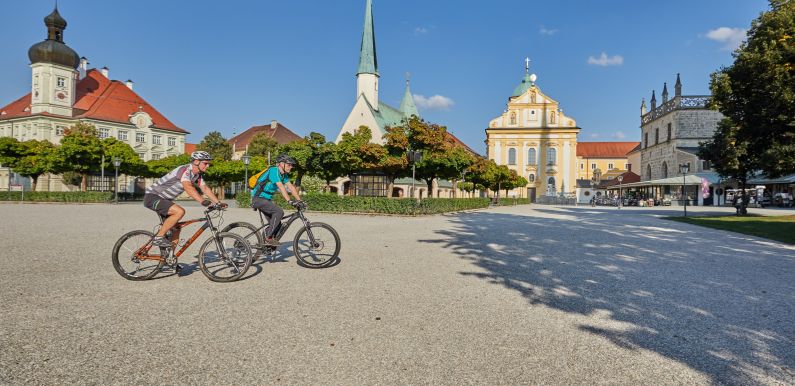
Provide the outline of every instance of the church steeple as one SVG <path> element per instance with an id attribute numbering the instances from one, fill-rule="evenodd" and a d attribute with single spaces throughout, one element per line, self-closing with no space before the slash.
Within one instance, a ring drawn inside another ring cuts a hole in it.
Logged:
<path id="1" fill-rule="evenodd" d="M 379 109 L 378 92 L 378 82 L 377 61 L 372 8 L 372 0 L 366 0 L 365 14 L 362 38 L 360 49 L 360 58 L 357 73 L 357 100 L 362 94 L 376 111 Z"/>
<path id="2" fill-rule="evenodd" d="M 405 92 L 402 100 L 400 106 L 400 110 L 406 118 L 410 118 L 413 115 L 419 116 L 416 106 L 413 100 L 413 97 L 410 91 L 410 85 L 409 74 L 407 74 L 406 85 Z"/>

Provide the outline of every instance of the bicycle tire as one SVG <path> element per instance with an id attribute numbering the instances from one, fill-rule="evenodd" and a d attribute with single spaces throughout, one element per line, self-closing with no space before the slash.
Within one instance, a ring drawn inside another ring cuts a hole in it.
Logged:
<path id="1" fill-rule="evenodd" d="M 152 232 L 141 230 L 136 230 L 127 233 L 120 238 L 114 245 L 112 253 L 112 262 L 115 269 L 120 275 L 126 279 L 134 281 L 148 280 L 155 276 L 160 271 L 164 264 L 164 260 L 138 260 L 134 253 L 151 241 L 154 236 Z M 128 272 L 122 265 L 126 265 L 128 261 L 137 268 Z M 140 269 L 141 262 L 151 262 L 151 264 L 146 264 L 146 269 Z M 128 244 L 128 240 L 135 240 Z"/>
<path id="2" fill-rule="evenodd" d="M 244 275 L 253 262 L 253 255 L 250 244 L 242 237 L 233 233 L 227 233 L 221 232 L 205 241 L 201 247 L 199 253 L 199 265 L 201 270 L 208 279 L 215 282 L 230 282 L 235 281 Z M 221 276 L 224 272 L 228 272 L 228 276 Z M 215 248 L 214 254 L 209 248 Z"/>
<path id="3" fill-rule="evenodd" d="M 264 238 L 261 232 L 258 232 L 257 227 L 250 223 L 244 222 L 235 222 L 226 226 L 221 232 L 237 234 L 244 238 L 249 244 L 251 246 L 253 255 L 252 259 L 255 260 L 262 255 L 264 247 Z"/>
<path id="4" fill-rule="evenodd" d="M 307 267 L 314 268 L 322 268 L 328 266 L 337 260 L 341 246 L 341 242 L 338 234 L 334 228 L 327 224 L 318 222 L 314 222 L 309 225 L 311 232 L 315 239 L 315 244 L 314 246 L 308 236 L 307 227 L 301 228 L 296 234 L 294 238 L 293 245 L 294 253 L 301 264 Z M 326 254 L 318 254 L 317 251 L 321 252 L 326 250 Z M 324 235 L 322 229 L 331 234 Z M 327 245 L 333 240 L 334 246 Z"/>

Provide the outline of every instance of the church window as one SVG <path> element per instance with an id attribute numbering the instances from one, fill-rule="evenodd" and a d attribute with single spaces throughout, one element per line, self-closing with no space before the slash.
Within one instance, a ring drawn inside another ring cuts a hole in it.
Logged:
<path id="1" fill-rule="evenodd" d="M 508 164 L 511 165 L 516 165 L 516 149 L 514 148 L 509 148 L 508 153 Z"/>
<path id="2" fill-rule="evenodd" d="M 535 181 L 535 174 L 532 173 L 528 175 L 528 181 L 532 183 L 533 182 Z"/>
<path id="3" fill-rule="evenodd" d="M 176 138 L 172 137 L 169 137 L 168 140 L 168 146 L 176 146 Z"/>
<path id="4" fill-rule="evenodd" d="M 644 133 L 644 146 L 642 147 L 647 148 L 648 146 L 648 133 Z"/>
<path id="5" fill-rule="evenodd" d="M 528 164 L 531 165 L 536 165 L 537 162 L 536 149 L 532 148 L 531 147 L 528 151 Z"/>
<path id="6" fill-rule="evenodd" d="M 656 128 L 655 131 L 655 145 L 658 144 L 659 144 L 659 128 Z"/>
<path id="7" fill-rule="evenodd" d="M 138 143 L 142 143 L 146 142 L 146 137 L 145 133 L 137 132 L 136 135 L 136 142 Z"/>
<path id="8" fill-rule="evenodd" d="M 668 123 L 667 126 L 667 141 L 669 141 L 671 140 L 672 130 L 671 123 Z"/>
<path id="9" fill-rule="evenodd" d="M 516 123 L 516 114 L 515 112 L 511 112 L 510 117 L 510 123 L 511 125 L 515 125 Z"/>
<path id="10" fill-rule="evenodd" d="M 608 165 L 608 170 L 610 170 L 614 169 L 614 164 L 610 163 Z"/>
<path id="11" fill-rule="evenodd" d="M 57 80 L 57 87 L 65 87 L 65 81 L 66 79 L 62 77 L 58 77 Z"/>
<path id="12" fill-rule="evenodd" d="M 160 135 L 153 135 L 152 138 L 152 143 L 155 145 L 161 145 L 162 143 L 162 139 L 161 141 L 162 136 Z"/>
<path id="13" fill-rule="evenodd" d="M 661 169 L 662 178 L 667 178 L 668 176 L 668 169 L 667 162 L 663 162 Z"/>
<path id="14" fill-rule="evenodd" d="M 100 139 L 104 139 L 109 137 L 110 133 L 110 129 L 108 128 L 100 127 L 98 131 L 98 136 Z"/>
<path id="15" fill-rule="evenodd" d="M 128 134 L 126 130 L 119 130 L 117 135 L 117 139 L 121 141 L 127 141 L 128 137 Z"/>
<path id="16" fill-rule="evenodd" d="M 652 177 L 651 165 L 647 165 L 647 179 L 649 179 L 649 181 Z"/>
<path id="17" fill-rule="evenodd" d="M 549 166 L 556 165 L 556 149 L 554 148 L 549 148 L 547 151 L 547 165 Z"/>

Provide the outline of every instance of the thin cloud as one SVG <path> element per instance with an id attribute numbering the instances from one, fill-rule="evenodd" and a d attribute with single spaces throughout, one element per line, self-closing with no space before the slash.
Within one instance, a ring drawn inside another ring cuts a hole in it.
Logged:
<path id="1" fill-rule="evenodd" d="M 414 94 L 413 96 L 415 104 L 419 109 L 426 110 L 441 110 L 446 111 L 450 110 L 454 103 L 453 99 L 440 95 L 434 95 L 430 97 L 426 97 L 418 94 Z"/>
<path id="2" fill-rule="evenodd" d="M 747 37 L 747 30 L 739 28 L 719 27 L 719 28 L 708 31 L 705 36 L 709 39 L 725 44 L 721 49 L 732 51 L 738 48 Z"/>
<path id="3" fill-rule="evenodd" d="M 587 62 L 589 65 L 606 66 L 613 66 L 622 65 L 624 60 L 621 55 L 617 55 L 609 56 L 603 51 L 600 56 L 596 58 L 592 56 L 589 56 Z"/>
<path id="4" fill-rule="evenodd" d="M 625 139 L 626 137 L 626 135 L 621 131 L 616 131 L 612 136 L 613 138 L 620 139 Z"/>
<path id="5" fill-rule="evenodd" d="M 595 138 L 599 138 L 601 136 L 597 133 L 592 133 L 591 135 L 590 133 L 590 138 L 595 139 Z"/>
<path id="6" fill-rule="evenodd" d="M 560 30 L 556 29 L 547 29 L 546 27 L 542 26 L 541 26 L 539 30 L 540 35 L 551 36 L 555 34 Z"/>
<path id="7" fill-rule="evenodd" d="M 414 29 L 414 35 L 417 36 L 424 35 L 428 33 L 428 28 L 420 26 L 419 26 Z"/>

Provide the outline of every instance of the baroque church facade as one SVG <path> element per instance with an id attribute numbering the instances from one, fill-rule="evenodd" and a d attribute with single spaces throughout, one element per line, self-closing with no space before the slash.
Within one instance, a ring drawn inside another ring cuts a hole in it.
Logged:
<path id="1" fill-rule="evenodd" d="M 129 80 L 125 82 L 110 79 L 108 68 L 88 69 L 88 59 L 79 57 L 77 53 L 64 43 L 64 33 L 67 23 L 56 7 L 44 20 L 47 30 L 47 38 L 31 47 L 28 53 L 31 69 L 31 88 L 29 93 L 0 108 L 0 137 L 11 137 L 21 141 L 32 140 L 46 140 L 59 145 L 66 129 L 81 121 L 95 126 L 100 139 L 113 137 L 130 145 L 143 160 L 157 159 L 184 153 L 187 131 L 175 125 L 137 94 L 133 90 L 133 82 Z M 59 176 L 47 175 L 39 178 L 38 190 L 69 190 Z M 16 176 L 6 167 L 0 167 L 0 189 L 9 189 L 11 184 L 29 184 L 26 178 Z M 133 179 L 120 179 L 120 191 L 133 191 L 135 183 Z"/>
<path id="2" fill-rule="evenodd" d="M 558 102 L 543 93 L 536 83 L 537 75 L 529 73 L 529 59 L 525 59 L 525 76 L 508 99 L 507 107 L 501 115 L 491 120 L 486 130 L 486 139 L 487 157 L 499 165 L 505 165 L 527 179 L 528 183 L 526 187 L 514 189 L 509 195 L 534 199 L 541 196 L 556 196 L 574 191 L 576 187 L 577 171 L 577 136 L 581 130 L 574 119 L 564 114 Z"/>

